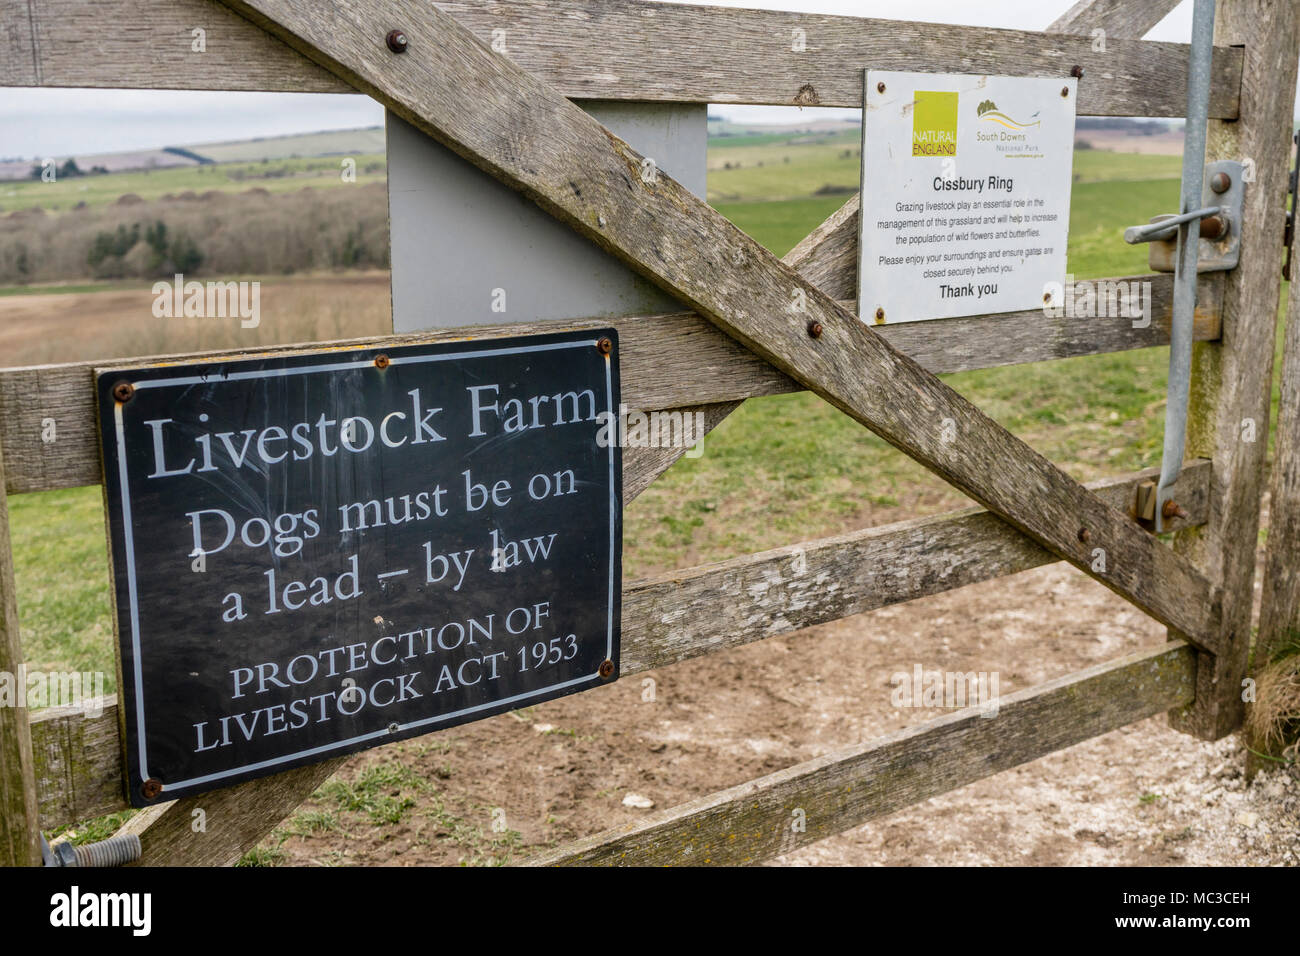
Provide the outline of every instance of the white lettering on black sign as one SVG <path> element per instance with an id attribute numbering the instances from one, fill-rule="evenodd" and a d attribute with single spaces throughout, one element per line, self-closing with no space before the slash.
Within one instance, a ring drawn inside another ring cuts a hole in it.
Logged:
<path id="1" fill-rule="evenodd" d="M 583 690 L 617 678 L 621 533 L 621 464 L 618 447 L 597 437 L 620 404 L 615 331 L 602 330 L 441 345 L 304 355 L 193 366 L 101 371 L 98 380 L 121 654 L 130 797 L 137 806 L 218 787 Z"/>

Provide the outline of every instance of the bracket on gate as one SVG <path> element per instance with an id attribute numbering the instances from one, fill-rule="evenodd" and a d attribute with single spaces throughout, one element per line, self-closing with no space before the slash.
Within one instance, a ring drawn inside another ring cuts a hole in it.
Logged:
<path id="1" fill-rule="evenodd" d="M 1152 218 L 1149 224 L 1127 228 L 1123 237 L 1130 244 L 1149 242 L 1149 268 L 1154 272 L 1176 272 L 1178 226 L 1199 221 L 1199 239 L 1196 272 L 1201 273 L 1230 270 L 1239 265 L 1245 185 L 1245 165 L 1234 161 L 1216 161 L 1205 166 L 1202 206 L 1182 215 L 1163 215 Z"/>

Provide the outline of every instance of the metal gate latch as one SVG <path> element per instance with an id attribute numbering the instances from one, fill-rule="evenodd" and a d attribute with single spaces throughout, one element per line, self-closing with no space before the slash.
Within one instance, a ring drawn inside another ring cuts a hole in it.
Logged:
<path id="1" fill-rule="evenodd" d="M 1196 273 L 1232 270 L 1239 264 L 1241 233 L 1245 186 L 1243 164 L 1235 161 L 1217 161 L 1204 166 L 1205 183 L 1201 207 L 1181 215 L 1164 215 L 1153 217 L 1148 225 L 1128 227 L 1123 235 L 1128 244 L 1149 243 L 1149 268 L 1154 272 L 1176 272 L 1178 226 L 1199 221 L 1199 237 Z"/>
<path id="2" fill-rule="evenodd" d="M 1126 229 L 1125 240 L 1131 244 L 1151 242 L 1150 259 L 1152 269 L 1175 272 L 1171 326 L 1168 384 L 1161 471 L 1154 490 L 1149 482 L 1137 489 L 1135 516 L 1153 531 L 1163 532 L 1167 521 L 1187 514 L 1170 497 L 1183 463 L 1190 384 L 1193 330 L 1199 272 L 1231 270 L 1239 261 L 1244 188 L 1243 164 L 1223 161 L 1205 165 L 1215 11 L 1215 0 L 1195 0 L 1187 80 L 1187 104 L 1179 215 L 1156 218 L 1151 224 Z"/>

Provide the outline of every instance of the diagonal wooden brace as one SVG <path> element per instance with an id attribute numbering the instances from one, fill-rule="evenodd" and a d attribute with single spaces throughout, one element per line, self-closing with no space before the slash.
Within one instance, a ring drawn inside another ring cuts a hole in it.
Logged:
<path id="1" fill-rule="evenodd" d="M 361 8 L 335 0 L 222 0 L 231 7 L 546 210 L 674 295 L 778 368 L 959 488 L 1030 537 L 1211 653 L 1219 646 L 1220 601 L 1209 583 L 1193 566 L 1090 493 L 927 371 L 889 346 L 883 339 L 663 172 L 643 176 L 643 157 L 550 87 L 492 51 L 453 18 L 425 1 L 373 0 Z M 391 51 L 384 38 L 399 29 L 409 41 L 402 54 Z"/>

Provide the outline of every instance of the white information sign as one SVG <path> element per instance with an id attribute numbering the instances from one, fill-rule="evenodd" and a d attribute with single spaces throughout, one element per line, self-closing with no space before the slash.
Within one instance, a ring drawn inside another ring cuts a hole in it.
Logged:
<path id="1" fill-rule="evenodd" d="M 1076 79 L 951 75 L 867 70 L 865 76 L 859 264 L 859 304 L 863 321 L 875 325 L 1059 306 L 1066 265 L 1077 86 Z"/>

